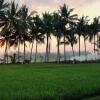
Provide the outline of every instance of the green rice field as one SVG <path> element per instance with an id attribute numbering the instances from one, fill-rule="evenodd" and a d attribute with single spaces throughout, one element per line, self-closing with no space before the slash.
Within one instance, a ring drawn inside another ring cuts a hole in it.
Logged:
<path id="1" fill-rule="evenodd" d="M 38 63 L 36 64 L 30 64 L 22 65 L 24 64 L 18 65 L 0 65 L 0 100 L 100 100 L 100 64 L 56 64 L 46 63 L 48 64 L 42 63 Z"/>

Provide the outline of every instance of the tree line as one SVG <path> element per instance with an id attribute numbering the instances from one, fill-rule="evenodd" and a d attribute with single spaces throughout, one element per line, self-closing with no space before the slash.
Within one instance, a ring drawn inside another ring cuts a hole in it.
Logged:
<path id="1" fill-rule="evenodd" d="M 45 62 L 49 62 L 50 48 L 52 46 L 50 41 L 52 35 L 55 36 L 55 37 L 57 41 L 57 61 L 59 64 L 60 60 L 60 45 L 63 45 L 64 49 L 63 54 L 64 52 L 64 61 L 66 61 L 66 45 L 70 45 L 72 49 L 73 57 L 75 57 L 74 50 L 74 45 L 77 44 L 79 45 L 79 58 L 81 55 L 81 51 L 80 47 L 81 43 L 81 38 L 82 36 L 84 40 L 85 56 L 87 61 L 87 41 L 94 45 L 93 51 L 94 49 L 94 55 L 96 51 L 97 52 L 99 53 L 100 43 L 100 34 L 99 36 L 100 26 L 99 17 L 95 17 L 91 23 L 88 16 L 83 16 L 79 18 L 78 15 L 73 12 L 74 10 L 73 8 L 69 8 L 65 3 L 64 5 L 59 7 L 58 11 L 57 11 L 50 13 L 48 11 L 42 14 L 42 18 L 36 11 L 29 12 L 29 11 L 26 5 L 24 5 L 20 6 L 13 1 L 10 3 L 5 2 L 4 0 L 0 0 L 0 47 L 5 47 L 4 58 L 4 62 L 7 63 L 8 63 L 8 51 L 10 48 L 11 47 L 17 48 L 18 52 L 18 62 L 20 62 L 20 49 L 21 45 L 24 45 L 24 49 L 23 54 L 24 54 L 23 58 L 23 62 L 25 63 L 26 57 L 26 42 L 30 42 L 28 43 L 31 44 L 30 53 L 30 63 L 32 60 L 32 55 L 34 43 L 35 41 L 36 43 L 35 47 L 36 45 L 35 62 L 36 62 L 38 46 L 38 44 L 42 43 L 46 43 L 46 49 Z"/>

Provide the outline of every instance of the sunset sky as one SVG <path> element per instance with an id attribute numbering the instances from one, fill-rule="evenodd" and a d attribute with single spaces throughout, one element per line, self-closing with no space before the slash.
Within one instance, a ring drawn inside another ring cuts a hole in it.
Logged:
<path id="1" fill-rule="evenodd" d="M 59 6 L 65 3 L 68 5 L 70 6 L 68 7 L 75 8 L 75 13 L 78 13 L 80 16 L 84 14 L 90 16 L 90 18 L 92 18 L 96 16 L 99 16 L 100 14 L 99 15 L 100 5 L 100 0 L 17 0 L 15 1 L 20 3 L 20 5 L 22 4 L 26 4 L 30 10 L 31 12 L 31 10 L 35 10 L 39 12 L 39 13 L 47 11 L 51 11 L 51 12 L 56 10 L 60 7 Z"/>
<path id="2" fill-rule="evenodd" d="M 94 17 L 99 16 L 100 16 L 100 0 L 13 0 L 16 1 L 19 5 L 26 4 L 29 9 L 30 12 L 34 10 L 35 10 L 40 14 L 43 12 L 47 11 L 54 12 L 52 11 L 56 11 L 60 8 L 58 7 L 64 4 L 64 3 L 68 5 L 70 8 L 74 8 L 75 9 L 74 12 L 78 14 L 80 16 L 84 15 L 89 16 L 90 19 L 92 20 Z M 50 40 L 52 41 L 52 48 L 51 46 L 52 52 L 56 52 L 56 40 L 54 39 Z M 41 45 L 40 47 L 39 45 L 39 51 L 44 52 L 45 50 L 45 45 Z M 81 42 L 82 46 L 81 44 L 81 49 L 84 50 L 84 48 L 83 41 Z M 92 51 L 90 50 L 92 50 L 92 46 L 88 45 L 88 50 Z M 78 45 L 76 45 L 75 48 L 75 50 L 78 50 Z M 61 47 L 61 51 L 63 51 L 63 47 Z M 69 46 L 68 51 L 72 49 L 70 48 Z M 8 0 L 10 2 L 12 0 Z M 4 0 L 6 1 L 8 1 L 6 0 Z"/>

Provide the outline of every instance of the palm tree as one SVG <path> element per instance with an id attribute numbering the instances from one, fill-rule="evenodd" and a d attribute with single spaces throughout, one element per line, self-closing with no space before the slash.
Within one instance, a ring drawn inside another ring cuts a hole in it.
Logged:
<path id="1" fill-rule="evenodd" d="M 43 15 L 43 21 L 42 19 L 43 24 L 42 28 L 44 32 L 45 34 L 46 32 L 46 52 L 45 61 L 48 62 L 49 60 L 49 48 L 50 38 L 52 31 L 52 15 L 49 13 L 45 12 Z"/>
<path id="2" fill-rule="evenodd" d="M 36 35 L 36 46 L 35 57 L 34 62 L 37 62 L 37 58 L 38 50 L 38 44 L 44 43 L 44 37 L 42 36 L 43 34 L 39 35 Z"/>
<path id="3" fill-rule="evenodd" d="M 6 22 L 6 23 L 2 29 L 2 33 L 1 31 L 2 35 L 1 33 L 2 38 L 0 39 L 1 45 L 1 46 L 5 45 L 5 50 L 4 59 L 6 63 L 6 57 L 7 59 L 7 64 L 8 62 L 8 54 L 7 50 L 8 52 L 8 47 L 10 47 L 12 42 L 11 41 L 12 39 L 11 38 L 15 31 L 15 25 L 16 21 L 17 7 L 19 6 L 14 4 L 16 3 L 12 2 L 11 3 L 9 9 L 8 8 L 5 14 Z"/>
<path id="4" fill-rule="evenodd" d="M 7 12 L 7 15 L 6 15 L 8 19 L 8 24 L 6 25 L 11 26 L 8 28 L 12 30 L 12 33 L 10 33 L 10 38 L 9 36 L 10 40 L 9 39 L 10 43 L 10 47 L 11 46 L 17 47 L 18 45 L 18 62 L 20 62 L 20 58 L 19 60 L 20 56 L 19 54 L 20 48 L 20 44 L 22 41 L 20 39 L 21 35 L 20 37 L 21 30 L 23 23 L 22 25 L 22 21 L 19 15 L 20 15 L 21 10 L 22 9 L 18 7 L 18 4 L 16 4 L 13 2 L 15 1 L 11 2 L 10 6 Z M 7 26 L 4 27 L 4 28 L 5 29 Z"/>
<path id="5" fill-rule="evenodd" d="M 83 16 L 82 16 L 77 23 L 77 29 L 76 27 L 77 32 L 76 33 L 78 34 L 79 44 L 79 58 L 81 53 L 80 47 L 81 43 L 80 44 L 81 40 L 80 42 L 83 31 L 83 27 L 84 29 L 83 24 L 84 22 L 83 17 Z"/>
<path id="6" fill-rule="evenodd" d="M 12 39 L 11 43 L 12 47 L 14 45 L 16 48 L 18 45 L 18 62 L 20 62 L 20 45 L 23 44 L 24 46 L 24 59 L 23 63 L 25 63 L 26 56 L 25 51 L 26 53 L 26 41 L 29 41 L 30 40 L 29 37 L 30 39 L 29 34 L 28 28 L 29 26 L 28 21 L 30 17 L 29 15 L 28 17 L 28 8 L 24 5 L 19 9 L 17 11 L 15 19 L 16 18 L 15 22 L 16 21 L 15 23 L 14 21 L 14 26 L 15 32 L 12 36 L 12 37 L 11 41 Z"/>
<path id="7" fill-rule="evenodd" d="M 87 53 L 86 45 L 86 41 L 88 38 L 88 34 L 90 34 L 91 30 L 90 32 L 90 27 L 88 23 L 89 21 L 88 16 L 82 16 L 81 21 L 81 35 L 82 35 L 84 39 L 84 44 L 85 52 L 86 62 L 87 60 L 87 56 L 86 51 Z"/>
<path id="8" fill-rule="evenodd" d="M 6 46 L 5 47 L 4 59 L 5 63 L 8 63 L 8 53 L 9 41 L 10 38 L 9 37 L 11 31 L 7 31 L 10 29 L 6 28 L 4 32 L 3 30 L 4 33 L 1 33 L 2 38 L 1 36 L 0 40 L 0 44 L 1 48 L 2 46 Z"/>
<path id="9" fill-rule="evenodd" d="M 72 14 L 74 9 L 69 9 L 68 5 L 67 7 L 66 4 L 64 4 L 64 5 L 60 7 L 60 13 L 62 18 L 63 24 L 63 32 L 64 40 L 65 43 L 66 36 L 67 35 L 69 35 L 64 31 L 68 30 L 69 26 L 68 28 L 69 24 L 75 24 L 75 23 L 77 19 L 77 14 Z M 66 61 L 66 45 L 64 42 L 64 60 Z"/>
<path id="10" fill-rule="evenodd" d="M 67 36 L 66 34 L 65 41 L 61 42 L 61 44 L 70 45 L 71 45 L 73 55 L 73 59 L 74 57 L 75 58 L 74 47 L 75 44 L 77 44 L 76 29 L 76 26 L 75 25 L 71 25 L 70 23 L 69 30 L 66 30 Z M 75 60 L 75 59 L 74 59 L 74 60 Z"/>
<path id="11" fill-rule="evenodd" d="M 30 24 L 31 38 L 32 45 L 31 50 L 30 59 L 30 63 L 32 59 L 32 54 L 34 41 L 36 41 L 36 46 L 35 59 L 35 63 L 37 60 L 37 52 L 38 48 L 37 50 L 38 46 L 38 43 L 44 43 L 44 33 L 42 31 L 42 23 L 43 25 L 42 21 L 38 15 L 36 15 L 36 16 L 32 18 L 32 20 L 28 23 Z"/>
<path id="12" fill-rule="evenodd" d="M 9 6 L 9 3 L 5 3 L 5 1 L 4 0 L 0 0 L 0 28 L 6 24 L 7 20 L 5 15 Z"/>
<path id="13" fill-rule="evenodd" d="M 91 34 L 89 34 L 90 39 L 89 39 L 91 43 L 93 39 L 94 42 L 93 45 L 94 43 L 94 53 L 95 55 L 96 47 L 96 42 L 98 39 L 98 32 L 100 31 L 100 27 L 99 18 L 94 18 L 93 22 L 90 26 L 91 30 Z M 96 37 L 97 35 L 97 39 L 96 41 Z"/>
<path id="14" fill-rule="evenodd" d="M 53 15 L 53 33 L 54 35 L 57 39 L 57 61 L 59 64 L 60 60 L 60 42 L 62 34 L 63 24 L 61 17 L 62 16 L 58 15 L 60 14 L 55 12 Z"/>
<path id="15" fill-rule="evenodd" d="M 89 37 L 89 34 L 91 34 L 91 31 L 90 26 L 88 22 L 89 22 L 88 16 L 87 16 L 83 18 L 84 20 L 83 31 L 82 35 L 84 39 L 85 54 L 86 60 L 87 62 L 87 52 L 86 41 Z"/>
<path id="16" fill-rule="evenodd" d="M 98 52 L 100 55 L 100 33 L 98 36 L 98 42 L 97 40 L 98 46 Z"/>
<path id="17" fill-rule="evenodd" d="M 75 59 L 75 57 L 74 48 L 73 48 L 76 43 L 77 43 L 77 39 L 75 35 L 73 34 L 75 33 L 70 32 L 72 33 L 68 33 L 70 34 L 66 36 L 67 40 L 65 43 L 66 44 L 70 44 L 72 49 L 73 55 L 74 61 Z M 72 30 L 71 29 L 71 31 L 72 31 Z"/>
<path id="18" fill-rule="evenodd" d="M 35 32 L 35 34 L 36 46 L 35 59 L 34 61 L 36 62 L 37 60 L 37 54 L 38 50 L 37 52 L 38 48 L 37 50 L 38 46 L 38 42 L 40 45 L 40 43 L 44 43 L 44 33 L 42 31 L 42 27 L 43 23 L 41 19 L 40 19 L 38 15 L 37 14 L 34 20 L 35 28 L 34 26 L 35 30 L 34 28 Z"/>
<path id="19" fill-rule="evenodd" d="M 5 42 L 7 42 L 7 41 L 5 41 L 6 38 L 8 40 L 7 38 L 4 37 L 5 35 L 3 34 L 4 33 L 4 31 L 6 31 L 6 33 L 5 34 L 7 35 L 7 30 L 4 30 L 4 28 L 3 27 L 6 26 L 7 23 L 7 19 L 5 15 L 7 13 L 7 10 L 9 6 L 9 3 L 4 3 L 4 0 L 0 0 L 0 29 L 2 27 L 1 34 L 0 35 L 1 38 L 0 38 L 0 46 L 2 47 L 3 46 L 5 45 Z M 5 53 L 7 49 L 5 49 Z M 6 45 L 6 48 L 7 48 L 7 45 Z M 5 61 L 5 58 L 4 58 L 4 61 Z M 6 44 L 8 44 L 6 43 Z"/>
<path id="20" fill-rule="evenodd" d="M 31 17 L 29 16 L 28 15 L 28 9 L 24 4 L 21 9 L 20 15 L 22 22 L 23 27 L 22 25 L 21 28 L 22 39 L 24 46 L 24 62 L 25 64 L 26 56 L 26 52 L 25 54 L 26 50 L 26 41 L 29 41 L 30 39 L 29 40 L 30 36 L 29 38 L 28 27 L 28 17 Z"/>

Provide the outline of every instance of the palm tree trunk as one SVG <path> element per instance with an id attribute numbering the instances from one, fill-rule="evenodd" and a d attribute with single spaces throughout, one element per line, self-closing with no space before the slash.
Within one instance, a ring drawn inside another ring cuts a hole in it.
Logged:
<path id="1" fill-rule="evenodd" d="M 66 49 L 65 38 L 65 34 L 64 36 L 64 61 L 66 61 Z"/>
<path id="2" fill-rule="evenodd" d="M 84 36 L 84 41 L 85 53 L 85 58 L 86 56 L 85 61 L 87 61 L 87 53 L 86 55 L 87 51 L 86 46 L 86 41 Z"/>
<path id="3" fill-rule="evenodd" d="M 25 43 L 25 39 L 24 42 L 24 62 L 25 64 L 26 54 L 26 49 L 25 46 L 26 48 Z"/>
<path id="4" fill-rule="evenodd" d="M 99 33 L 97 33 L 97 52 L 99 56 Z"/>
<path id="5" fill-rule="evenodd" d="M 95 54 L 96 46 L 95 45 L 95 40 L 96 42 L 95 38 L 95 34 L 94 37 L 94 56 Z"/>
<path id="6" fill-rule="evenodd" d="M 60 37 L 58 35 L 57 40 L 57 48 L 58 46 L 57 51 L 57 63 L 60 63 Z"/>
<path id="7" fill-rule="evenodd" d="M 18 62 L 20 62 L 20 39 L 18 42 Z"/>
<path id="8" fill-rule="evenodd" d="M 79 58 L 80 56 L 80 34 L 79 36 Z"/>
<path id="9" fill-rule="evenodd" d="M 32 60 L 32 56 L 33 46 L 34 42 L 32 42 L 32 44 L 30 56 L 30 64 Z"/>
<path id="10" fill-rule="evenodd" d="M 74 59 L 75 61 L 75 57 L 73 45 L 71 45 L 73 54 L 73 59 L 74 57 L 73 61 Z"/>
<path id="11" fill-rule="evenodd" d="M 35 58 L 34 62 L 37 62 L 37 48 L 38 44 L 36 40 L 36 47 Z"/>
<path id="12" fill-rule="evenodd" d="M 7 65 L 9 61 L 8 56 L 8 44 L 7 47 L 7 52 L 6 50 L 7 54 Z"/>
<path id="13" fill-rule="evenodd" d="M 74 51 L 73 44 L 70 46 L 72 46 L 73 58 L 73 63 L 75 63 L 75 56 Z"/>
<path id="14" fill-rule="evenodd" d="M 49 55 L 50 57 L 51 49 L 51 45 L 49 41 Z"/>
<path id="15" fill-rule="evenodd" d="M 96 59 L 95 51 L 96 49 L 96 38 L 94 33 L 94 51 L 95 61 Z"/>
<path id="16" fill-rule="evenodd" d="M 48 32 L 47 35 L 47 40 L 46 49 L 46 53 L 45 60 L 47 63 L 49 59 L 48 56 L 48 51 L 49 39 Z"/>
<path id="17" fill-rule="evenodd" d="M 7 51 L 7 40 L 6 43 L 4 56 L 4 62 L 7 63 L 8 63 L 8 59 L 7 54 L 8 56 Z"/>

